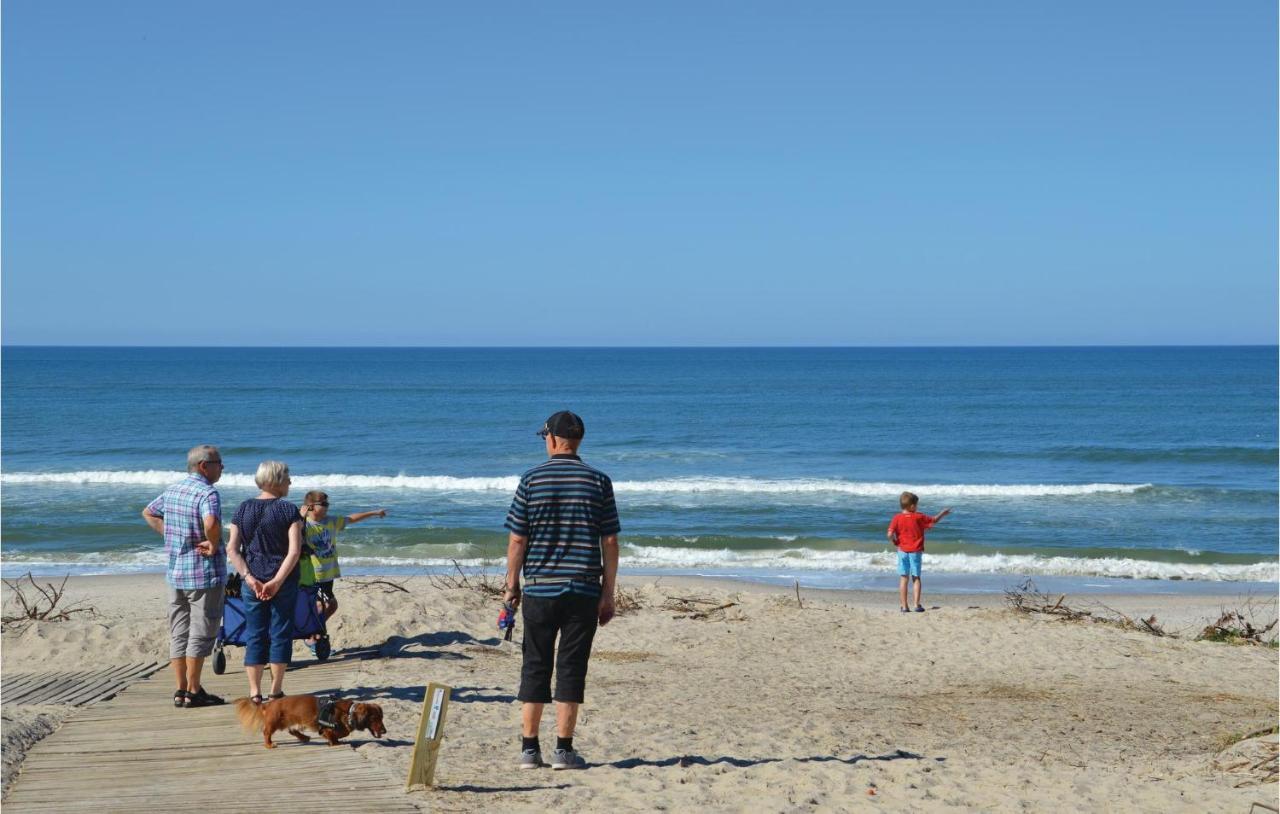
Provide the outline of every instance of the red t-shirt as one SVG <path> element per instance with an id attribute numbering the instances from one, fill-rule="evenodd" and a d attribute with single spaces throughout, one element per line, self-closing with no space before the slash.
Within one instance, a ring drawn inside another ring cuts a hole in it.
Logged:
<path id="1" fill-rule="evenodd" d="M 897 535 L 899 551 L 907 552 L 923 551 L 924 547 L 924 536 L 925 530 L 933 526 L 934 522 L 933 518 L 920 512 L 902 512 L 894 516 L 889 527 L 889 531 Z"/>

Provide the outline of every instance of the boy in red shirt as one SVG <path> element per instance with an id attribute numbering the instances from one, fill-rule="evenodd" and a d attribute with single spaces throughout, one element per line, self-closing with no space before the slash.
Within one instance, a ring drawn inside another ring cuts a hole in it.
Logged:
<path id="1" fill-rule="evenodd" d="M 909 612 L 908 601 L 908 578 L 914 581 L 915 612 L 925 612 L 921 602 L 922 585 L 921 580 L 921 565 L 925 531 L 951 512 L 950 507 L 932 517 L 917 511 L 918 497 L 910 492 L 903 492 L 900 496 L 900 506 L 902 511 L 893 518 L 888 528 L 887 537 L 898 549 L 898 568 L 900 576 L 900 610 L 904 613 Z"/>

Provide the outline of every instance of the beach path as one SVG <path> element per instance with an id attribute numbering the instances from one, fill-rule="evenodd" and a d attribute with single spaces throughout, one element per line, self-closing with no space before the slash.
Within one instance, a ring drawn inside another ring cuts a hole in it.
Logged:
<path id="1" fill-rule="evenodd" d="M 418 807 L 403 791 L 403 782 L 355 752 L 349 744 L 369 738 L 366 732 L 356 732 L 340 746 L 330 748 L 321 738 L 302 745 L 286 733 L 276 733 L 277 750 L 264 750 L 260 734 L 241 731 L 232 705 L 197 709 L 174 709 L 171 673 L 166 668 L 128 687 L 110 700 L 82 709 L 31 750 L 4 804 L 6 812 L 94 811 L 98 812 L 171 811 L 206 807 L 222 812 L 255 812 L 323 801 L 326 809 L 354 812 L 418 812 Z M 319 663 L 304 661 L 289 671 L 284 688 L 291 694 L 334 692 L 349 684 L 360 663 L 356 656 Z M 203 684 L 211 691 L 230 700 L 245 695 L 246 679 L 239 668 L 217 677 L 206 666 Z"/>

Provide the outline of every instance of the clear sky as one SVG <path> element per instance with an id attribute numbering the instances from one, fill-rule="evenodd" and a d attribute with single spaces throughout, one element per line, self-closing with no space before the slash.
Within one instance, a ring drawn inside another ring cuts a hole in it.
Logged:
<path id="1" fill-rule="evenodd" d="M 256 2 L 195 3 L 8 0 L 3 5 L 3 342 L 30 344 L 413 345 L 1274 344 L 1277 334 L 1277 14 L 1275 2 L 769 2 L 630 3 Z"/>

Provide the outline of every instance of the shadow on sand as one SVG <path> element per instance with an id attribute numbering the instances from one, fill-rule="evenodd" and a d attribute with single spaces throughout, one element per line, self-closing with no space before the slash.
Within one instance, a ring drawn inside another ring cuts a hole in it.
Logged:
<path id="1" fill-rule="evenodd" d="M 728 756 L 709 758 L 698 755 L 686 755 L 657 760 L 650 760 L 635 758 L 597 765 L 623 769 L 630 769 L 642 767 L 679 767 L 729 765 L 741 768 L 793 760 L 800 762 L 837 762 L 851 765 L 868 761 L 923 760 L 924 756 L 899 749 L 883 755 L 871 756 L 860 754 L 849 757 L 829 756 L 816 756 L 793 758 L 769 758 L 745 759 Z M 934 760 L 941 762 L 946 758 L 935 758 Z"/>

